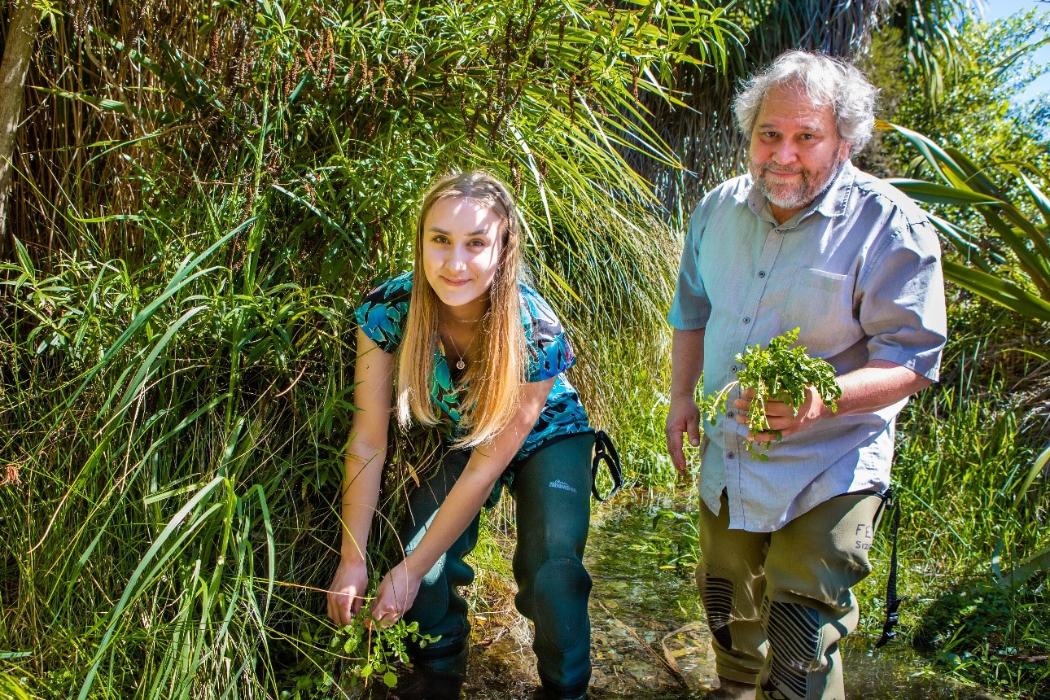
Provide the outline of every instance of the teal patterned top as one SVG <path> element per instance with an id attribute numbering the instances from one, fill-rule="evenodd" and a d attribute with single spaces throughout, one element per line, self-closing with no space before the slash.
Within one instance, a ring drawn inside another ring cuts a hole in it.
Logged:
<path id="1" fill-rule="evenodd" d="M 537 422 L 515 457 L 515 461 L 525 459 L 549 441 L 557 438 L 591 431 L 586 413 L 577 393 L 563 373 L 575 364 L 575 355 L 560 322 L 546 301 L 532 288 L 522 283 L 520 287 L 521 301 L 521 316 L 530 357 L 526 375 L 527 382 L 538 382 L 554 378 L 554 382 Z M 355 317 L 363 332 L 385 352 L 394 353 L 402 340 L 408 312 L 412 283 L 412 272 L 405 272 L 384 282 L 367 294 L 355 311 Z M 445 417 L 452 434 L 456 434 L 461 416 L 457 386 L 458 374 L 451 370 L 439 345 L 435 350 L 433 380 L 431 384 L 431 399 Z"/>

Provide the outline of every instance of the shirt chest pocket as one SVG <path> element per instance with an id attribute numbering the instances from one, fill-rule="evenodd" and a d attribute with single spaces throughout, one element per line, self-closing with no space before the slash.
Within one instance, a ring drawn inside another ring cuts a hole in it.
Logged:
<path id="1" fill-rule="evenodd" d="M 798 270 L 784 305 L 783 328 L 787 330 L 797 326 L 800 330 L 800 343 L 806 346 L 811 355 L 825 358 L 834 356 L 853 345 L 863 337 L 863 332 L 854 312 L 853 292 L 854 288 L 854 276 L 805 267 Z"/>

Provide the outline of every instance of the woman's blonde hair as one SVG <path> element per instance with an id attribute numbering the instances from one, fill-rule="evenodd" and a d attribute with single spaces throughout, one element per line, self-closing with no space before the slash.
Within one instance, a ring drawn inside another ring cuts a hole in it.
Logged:
<path id="1" fill-rule="evenodd" d="M 397 415 L 401 426 L 407 426 L 414 417 L 421 425 L 434 426 L 440 421 L 439 409 L 431 401 L 430 390 L 434 368 L 434 350 L 437 344 L 440 301 L 426 278 L 422 257 L 425 218 L 436 202 L 449 198 L 469 199 L 486 205 L 502 220 L 499 259 L 489 294 L 488 308 L 479 323 L 469 354 L 474 357 L 456 388 L 459 392 L 460 425 L 466 432 L 453 443 L 456 448 L 474 447 L 490 440 L 509 424 L 516 411 L 528 363 L 520 307 L 519 279 L 520 257 L 518 214 L 508 187 L 486 172 L 475 171 L 444 176 L 432 186 L 422 202 L 416 229 L 413 280 L 408 316 L 398 358 Z"/>

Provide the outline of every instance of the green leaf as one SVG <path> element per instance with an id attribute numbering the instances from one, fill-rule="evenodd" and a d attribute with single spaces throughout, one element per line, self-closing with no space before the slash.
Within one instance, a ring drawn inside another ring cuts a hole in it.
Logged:
<path id="1" fill-rule="evenodd" d="M 1048 445 L 1038 456 L 1034 461 L 1024 479 L 1019 486 L 1017 492 L 1015 499 L 1015 507 L 1020 506 L 1028 490 L 1050 461 L 1050 445 Z"/>
<path id="2" fill-rule="evenodd" d="M 837 401 L 841 396 L 841 388 L 837 383 L 834 368 L 823 359 L 810 357 L 803 346 L 795 346 L 801 330 L 797 327 L 771 339 L 765 348 L 757 344 L 750 346 L 734 357 L 741 366 L 737 381 L 726 386 L 714 396 L 703 400 L 705 416 L 711 421 L 717 411 L 726 412 L 724 400 L 735 383 L 743 390 L 751 389 L 754 394 L 748 409 L 748 428 L 751 433 L 770 432 L 765 408 L 768 401 L 784 401 L 796 411 L 804 403 L 808 387 L 813 386 L 823 401 L 833 412 L 837 410 Z M 762 453 L 769 449 L 769 443 L 747 442 L 746 450 L 762 462 L 769 458 Z"/>
<path id="3" fill-rule="evenodd" d="M 1000 200 L 993 197 L 969 190 L 912 179 L 902 178 L 893 178 L 886 180 L 913 198 L 923 202 L 938 204 L 1001 204 Z"/>
<path id="4" fill-rule="evenodd" d="M 881 123 L 880 128 L 893 129 L 905 137 L 948 184 L 941 185 L 918 180 L 903 179 L 891 181 L 918 201 L 976 209 L 987 225 L 987 229 L 1008 247 L 1007 251 L 968 233 L 958 226 L 934 217 L 932 221 L 939 232 L 979 269 L 970 269 L 947 260 L 943 263 L 947 279 L 1023 316 L 1045 322 L 1050 312 L 1050 243 L 1045 226 L 1037 225 L 1029 213 L 1031 206 L 1016 200 L 1009 190 L 1002 192 L 990 175 L 996 167 L 1016 177 L 1045 221 L 1050 222 L 1050 203 L 1033 181 L 1025 174 L 1026 170 L 1046 178 L 1045 174 L 1028 164 L 1002 163 L 981 167 L 958 149 L 942 149 L 925 136 L 896 125 Z M 1016 258 L 1014 273 L 1025 278 L 1020 283 L 1004 280 L 999 266 L 1012 263 L 1003 253 L 1009 253 Z M 1028 284 L 1035 289 L 1034 293 L 1027 288 Z"/>
<path id="5" fill-rule="evenodd" d="M 946 279 L 1014 312 L 1044 322 L 1050 322 L 1050 303 L 1033 294 L 1013 283 L 979 270 L 969 268 L 946 259 L 942 264 Z"/>
<path id="6" fill-rule="evenodd" d="M 1028 192 L 1040 211 L 1047 225 L 1050 225 L 1050 200 L 1044 195 L 1042 191 L 1034 182 L 1018 169 L 1014 168 L 1014 172 L 1019 176 Z"/>
<path id="7" fill-rule="evenodd" d="M 18 259 L 23 273 L 30 279 L 35 279 L 36 271 L 31 258 L 26 247 L 19 239 L 12 237 L 15 247 Z"/>
<path id="8" fill-rule="evenodd" d="M 197 256 L 184 262 L 178 269 L 162 293 L 136 315 L 128 327 L 106 351 L 100 361 L 87 373 L 80 386 L 70 397 L 68 404 L 72 405 L 94 378 L 113 358 L 117 353 L 153 316 L 162 305 L 178 292 L 189 285 L 195 280 L 219 268 L 215 267 L 207 268 L 190 273 L 203 261 L 239 233 L 247 228 L 254 220 L 254 216 L 231 230 Z"/>
<path id="9" fill-rule="evenodd" d="M 111 611 L 105 633 L 99 643 L 78 694 L 78 700 L 86 700 L 94 683 L 101 662 L 117 628 L 117 623 L 123 615 L 138 587 L 140 580 L 148 578 L 147 571 L 152 565 L 156 568 L 153 560 L 158 559 L 162 562 L 176 553 L 178 542 L 185 538 L 177 539 L 175 544 L 162 554 L 162 550 L 178 529 L 183 528 L 190 532 L 207 518 L 220 504 L 218 504 L 199 514 L 188 524 L 184 522 L 189 514 L 221 484 L 226 480 L 222 477 L 215 477 L 205 485 L 173 516 L 141 559 L 127 582 L 121 597 Z"/>

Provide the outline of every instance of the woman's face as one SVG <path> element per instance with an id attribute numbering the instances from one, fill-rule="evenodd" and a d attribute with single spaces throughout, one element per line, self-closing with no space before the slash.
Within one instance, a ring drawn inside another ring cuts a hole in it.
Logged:
<path id="1" fill-rule="evenodd" d="M 456 197 L 448 197 L 439 200 L 430 208 L 424 220 L 422 236 L 422 261 L 426 278 L 443 304 L 455 309 L 459 315 L 473 319 L 480 318 L 486 309 L 488 292 L 498 268 L 502 246 L 500 232 L 502 219 L 487 205 L 471 199 Z"/>

